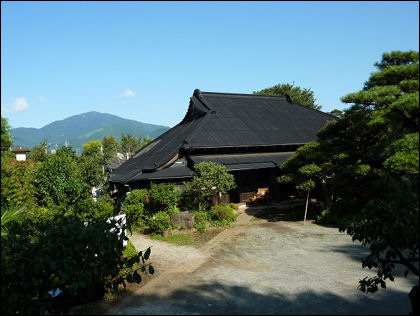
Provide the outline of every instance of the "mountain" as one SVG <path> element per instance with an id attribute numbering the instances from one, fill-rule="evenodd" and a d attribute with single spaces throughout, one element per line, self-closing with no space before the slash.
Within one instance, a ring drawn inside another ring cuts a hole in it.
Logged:
<path id="1" fill-rule="evenodd" d="M 167 126 L 150 124 L 122 118 L 114 115 L 94 111 L 72 116 L 62 120 L 55 121 L 39 129 L 35 128 L 14 128 L 10 131 L 13 141 L 15 147 L 19 146 L 29 148 L 40 144 L 47 138 L 52 147 L 60 147 L 66 143 L 74 148 L 77 152 L 81 153 L 83 144 L 91 140 L 101 140 L 105 136 L 114 136 L 116 139 L 121 140 L 121 133 L 129 134 L 136 137 L 146 137 L 155 138 L 169 129 Z"/>

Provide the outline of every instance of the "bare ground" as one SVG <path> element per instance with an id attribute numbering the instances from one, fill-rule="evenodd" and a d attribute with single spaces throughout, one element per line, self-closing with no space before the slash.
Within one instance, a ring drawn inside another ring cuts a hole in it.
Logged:
<path id="1" fill-rule="evenodd" d="M 307 222 L 305 226 L 296 214 L 285 211 L 280 211 L 272 206 L 241 208 L 238 213 L 238 218 L 232 227 L 224 230 L 200 247 L 180 246 L 152 239 L 140 234 L 133 234 L 130 239 L 138 250 L 152 246 L 151 260 L 156 269 L 156 275 L 138 290 L 108 310 L 106 314 L 408 314 L 410 306 L 407 294 L 418 279 L 400 277 L 394 282 L 388 283 L 388 288 L 373 295 L 366 295 L 357 290 L 358 280 L 368 275 L 374 275 L 373 271 L 362 269 L 360 259 L 368 252 L 358 244 L 352 242 L 350 237 L 334 228 L 324 227 Z"/>

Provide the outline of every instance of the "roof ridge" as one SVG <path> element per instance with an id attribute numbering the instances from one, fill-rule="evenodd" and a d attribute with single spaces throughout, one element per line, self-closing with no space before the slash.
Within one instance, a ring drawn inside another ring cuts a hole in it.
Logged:
<path id="1" fill-rule="evenodd" d="M 320 113 L 328 116 L 332 118 L 336 119 L 336 117 L 332 115 L 322 111 L 305 105 L 298 103 L 293 102 L 293 103 L 290 104 L 293 105 L 297 105 L 301 107 L 305 107 L 304 108 L 319 112 Z"/>
<path id="2" fill-rule="evenodd" d="M 243 97 L 247 97 L 252 96 L 259 97 L 278 98 L 282 98 L 289 102 L 292 105 L 297 105 L 305 108 L 308 109 L 314 110 L 318 112 L 333 118 L 336 119 L 336 117 L 332 115 L 317 109 L 298 103 L 294 102 L 290 95 L 285 94 L 284 96 L 278 95 L 255 94 L 232 93 L 207 92 L 202 91 L 195 89 L 198 90 L 198 94 L 200 97 L 204 94 L 218 95 L 222 96 Z M 204 100 L 199 99 L 203 104 Z M 290 97 L 290 102 L 289 100 Z"/>
<path id="3" fill-rule="evenodd" d="M 237 97 L 247 97 L 251 96 L 258 97 L 280 98 L 287 99 L 287 97 L 286 96 L 278 95 L 259 94 L 253 94 L 255 93 L 250 94 L 240 93 L 234 93 L 216 92 L 210 92 L 200 91 L 201 96 L 206 95 L 204 94 L 219 95 Z"/>

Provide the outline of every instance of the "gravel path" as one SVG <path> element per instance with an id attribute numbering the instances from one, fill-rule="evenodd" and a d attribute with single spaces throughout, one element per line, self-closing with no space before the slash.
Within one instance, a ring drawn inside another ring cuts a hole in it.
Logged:
<path id="1" fill-rule="evenodd" d="M 179 246 L 138 236 L 132 240 L 137 249 L 142 249 L 152 244 L 152 262 L 159 271 L 153 279 L 135 293 L 109 310 L 107 314 L 305 314 L 408 314 L 410 310 L 410 303 L 407 295 L 411 287 L 419 280 L 409 274 L 409 278 L 397 277 L 395 282 L 387 282 L 387 289 L 374 294 L 364 294 L 357 290 L 358 280 L 366 276 L 373 276 L 374 272 L 361 268 L 360 258 L 368 252 L 358 244 L 353 243 L 347 234 L 338 232 L 337 228 L 328 228 L 309 223 L 304 226 L 301 221 L 278 221 L 270 222 L 264 219 L 251 220 L 258 210 L 252 209 L 242 209 L 234 227 L 223 231 L 199 249 L 185 246 Z M 398 275 L 404 274 L 402 269 Z"/>

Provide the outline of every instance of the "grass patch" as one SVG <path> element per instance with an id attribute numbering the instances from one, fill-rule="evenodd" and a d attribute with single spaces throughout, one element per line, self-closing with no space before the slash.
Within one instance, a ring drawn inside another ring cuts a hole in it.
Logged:
<path id="1" fill-rule="evenodd" d="M 192 234 L 183 234 L 179 235 L 169 235 L 168 237 L 164 237 L 160 235 L 150 235 L 150 238 L 156 240 L 164 241 L 172 243 L 181 246 L 189 246 L 193 245 L 194 240 L 191 235 Z"/>
<path id="2" fill-rule="evenodd" d="M 226 228 L 213 227 L 209 227 L 203 234 L 197 231 L 186 232 L 182 234 L 173 234 L 167 237 L 163 237 L 162 235 L 147 235 L 152 239 L 172 243 L 181 246 L 191 246 L 197 248 L 199 248 L 214 237 L 220 232 Z"/>

